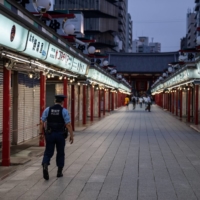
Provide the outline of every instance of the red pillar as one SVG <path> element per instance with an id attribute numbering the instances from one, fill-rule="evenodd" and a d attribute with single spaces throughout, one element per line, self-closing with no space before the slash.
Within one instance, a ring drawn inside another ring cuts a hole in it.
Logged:
<path id="1" fill-rule="evenodd" d="M 178 116 L 178 98 L 179 90 L 176 90 L 176 116 Z"/>
<path id="2" fill-rule="evenodd" d="M 94 100 L 93 102 L 94 96 L 94 89 L 92 85 L 90 88 L 91 93 L 90 100 L 90 121 L 93 121 L 93 108 L 94 110 L 93 106 L 94 107 L 93 103 L 94 105 Z"/>
<path id="3" fill-rule="evenodd" d="M 111 108 L 112 112 L 114 109 L 114 99 L 115 95 L 116 94 L 112 93 L 112 97 Z"/>
<path id="4" fill-rule="evenodd" d="M 67 96 L 67 79 L 63 79 L 63 95 Z M 67 108 L 67 98 L 65 98 L 64 101 L 63 107 L 66 108 Z"/>
<path id="5" fill-rule="evenodd" d="M 75 92 L 74 85 L 71 85 L 71 123 L 73 131 L 75 130 L 75 124 L 74 120 L 75 112 Z"/>
<path id="6" fill-rule="evenodd" d="M 195 85 L 195 125 L 198 125 L 198 103 L 199 97 L 198 99 L 199 95 L 199 85 Z"/>
<path id="7" fill-rule="evenodd" d="M 108 91 L 108 112 L 110 112 L 110 88 Z"/>
<path id="8" fill-rule="evenodd" d="M 103 115 L 105 115 L 105 100 L 106 94 L 105 96 L 106 92 L 104 89 L 103 94 Z"/>
<path id="9" fill-rule="evenodd" d="M 46 104 L 46 76 L 43 75 L 43 72 L 40 72 L 40 115 L 41 117 L 44 110 L 45 110 Z M 39 142 L 39 146 L 45 146 L 45 142 L 44 137 L 42 141 L 41 139 Z M 44 132 L 43 133 L 44 135 Z"/>
<path id="10" fill-rule="evenodd" d="M 180 96 L 180 118 L 182 118 L 182 90 L 181 89 L 179 94 Z"/>
<path id="11" fill-rule="evenodd" d="M 120 97 L 119 94 L 119 90 L 117 93 L 117 107 L 119 107 L 119 101 Z"/>
<path id="12" fill-rule="evenodd" d="M 187 117 L 187 121 L 190 122 L 190 98 L 191 90 L 189 89 L 187 93 L 188 97 L 188 101 L 187 104 L 188 102 L 187 106 L 187 110 L 188 116 Z"/>
<path id="13" fill-rule="evenodd" d="M 169 111 L 171 112 L 172 108 L 171 104 L 172 106 L 172 99 L 171 95 L 172 97 L 172 92 L 170 92 L 169 95 Z"/>
<path id="14" fill-rule="evenodd" d="M 174 114 L 174 90 L 172 93 L 172 114 Z"/>
<path id="15" fill-rule="evenodd" d="M 169 110 L 169 93 L 167 93 L 167 110 Z"/>
<path id="16" fill-rule="evenodd" d="M 87 117 L 86 110 L 86 85 L 84 85 L 83 88 L 83 112 L 82 110 L 83 114 L 83 124 L 86 124 L 86 115 Z"/>
<path id="17" fill-rule="evenodd" d="M 101 116 L 101 90 L 99 88 L 98 94 L 99 104 L 98 115 L 100 119 Z"/>
<path id="18" fill-rule="evenodd" d="M 10 86 L 11 80 L 11 71 L 6 69 L 4 66 L 3 71 L 3 130 L 2 147 L 2 166 L 10 166 L 10 92 L 11 84 Z"/>

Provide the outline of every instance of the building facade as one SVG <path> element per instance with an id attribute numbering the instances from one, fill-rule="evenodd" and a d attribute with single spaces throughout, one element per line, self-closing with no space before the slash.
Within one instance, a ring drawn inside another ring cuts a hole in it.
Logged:
<path id="1" fill-rule="evenodd" d="M 127 17 L 127 26 L 126 30 L 127 28 L 126 33 L 126 50 L 125 52 L 129 53 L 127 52 L 132 52 L 132 47 L 133 49 L 132 44 L 132 36 L 133 24 L 131 18 L 131 16 L 128 12 Z"/>
<path id="2" fill-rule="evenodd" d="M 79 0 L 75 1 L 65 0 L 66 1 L 55 0 L 55 11 L 68 11 L 71 13 L 82 12 L 84 16 L 84 37 L 86 38 L 95 40 L 96 42 L 93 44 L 99 52 L 110 51 L 115 51 L 117 50 L 122 51 L 126 51 L 126 32 L 127 10 L 127 4 L 128 0 L 116 1 L 101 0 L 97 1 L 92 1 L 89 3 L 86 1 Z M 118 40 L 115 39 L 116 35 L 118 38 Z"/>
<path id="3" fill-rule="evenodd" d="M 133 53 L 157 53 L 161 52 L 161 44 L 157 42 L 153 42 L 153 38 L 151 43 L 150 41 L 149 43 L 149 38 L 147 37 L 142 36 L 137 39 L 133 41 L 133 44 L 132 49 Z"/>

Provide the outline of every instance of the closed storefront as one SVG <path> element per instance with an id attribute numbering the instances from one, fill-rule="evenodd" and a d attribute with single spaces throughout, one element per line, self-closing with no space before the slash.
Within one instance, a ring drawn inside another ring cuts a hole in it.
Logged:
<path id="1" fill-rule="evenodd" d="M 4 73 L 0 72 L 0 144 L 2 143 L 3 133 L 3 74 Z M 13 114 L 12 116 L 13 110 L 13 93 L 12 84 L 11 82 L 10 98 L 10 142 L 12 145 L 13 133 Z"/>
<path id="2" fill-rule="evenodd" d="M 2 143 L 2 139 L 3 125 L 3 74 L 4 73 L 0 72 L 0 145 Z"/>
<path id="3" fill-rule="evenodd" d="M 18 132 L 17 143 L 21 143 L 22 142 L 30 139 L 37 136 L 39 132 L 39 128 L 40 112 L 40 81 L 37 79 L 32 79 L 27 76 L 27 75 L 19 73 L 18 80 L 18 128 Z"/>

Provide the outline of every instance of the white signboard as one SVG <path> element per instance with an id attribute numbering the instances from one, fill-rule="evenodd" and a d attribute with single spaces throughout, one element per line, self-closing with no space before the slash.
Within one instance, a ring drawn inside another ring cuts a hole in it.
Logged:
<path id="1" fill-rule="evenodd" d="M 49 42 L 46 41 L 32 32 L 29 32 L 29 33 L 26 49 L 24 52 L 24 53 L 32 56 L 39 59 L 44 60 L 46 59 L 49 45 Z"/>
<path id="2" fill-rule="evenodd" d="M 25 49 L 27 37 L 28 35 L 28 30 L 23 27 L 19 25 L 15 22 L 0 14 L 0 44 L 7 47 L 20 51 L 22 51 Z"/>

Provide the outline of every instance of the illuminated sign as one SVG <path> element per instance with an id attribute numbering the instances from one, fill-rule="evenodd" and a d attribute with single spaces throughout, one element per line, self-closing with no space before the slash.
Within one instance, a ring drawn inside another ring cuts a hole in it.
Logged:
<path id="1" fill-rule="evenodd" d="M 32 32 L 29 32 L 29 34 L 26 48 L 24 52 L 23 53 L 30 55 L 36 58 L 44 60 L 47 56 L 48 49 L 49 45 L 49 43 L 43 39 Z"/>
<path id="2" fill-rule="evenodd" d="M 70 70 L 72 67 L 72 65 L 73 57 L 68 54 L 55 46 L 51 44 L 50 43 L 48 54 L 46 60 L 48 62 L 55 65 L 62 67 L 62 68 Z"/>
<path id="3" fill-rule="evenodd" d="M 22 51 L 25 49 L 28 32 L 28 30 L 19 25 L 13 21 L 4 16 L 0 14 L 0 44 L 7 47 L 20 51 Z"/>

